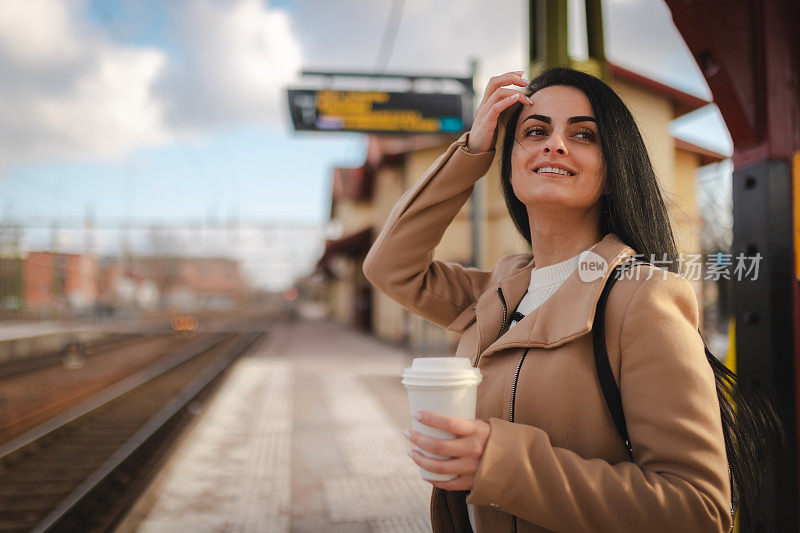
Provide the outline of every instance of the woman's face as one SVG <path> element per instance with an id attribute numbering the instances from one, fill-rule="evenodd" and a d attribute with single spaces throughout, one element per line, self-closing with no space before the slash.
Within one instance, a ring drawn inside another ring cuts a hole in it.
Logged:
<path id="1" fill-rule="evenodd" d="M 604 183 L 604 166 L 594 114 L 589 100 L 581 90 L 573 87 L 556 85 L 542 89 L 532 95 L 533 105 L 524 106 L 516 125 L 515 140 L 511 158 L 511 184 L 516 197 L 528 207 L 529 213 L 538 206 L 554 209 L 588 210 L 599 202 Z"/>

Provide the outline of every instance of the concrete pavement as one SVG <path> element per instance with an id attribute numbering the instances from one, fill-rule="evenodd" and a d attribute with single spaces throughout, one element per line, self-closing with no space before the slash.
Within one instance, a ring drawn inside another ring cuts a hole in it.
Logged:
<path id="1" fill-rule="evenodd" d="M 399 378 L 404 367 L 410 365 L 410 354 L 359 333 L 328 322 L 277 323 L 264 343 L 235 364 L 216 393 L 178 443 L 175 452 L 118 531 L 160 532 L 164 531 L 343 532 L 430 532 L 428 508 L 430 485 L 420 479 L 416 465 L 405 455 L 409 445 L 402 433 L 410 424 L 406 395 Z"/>

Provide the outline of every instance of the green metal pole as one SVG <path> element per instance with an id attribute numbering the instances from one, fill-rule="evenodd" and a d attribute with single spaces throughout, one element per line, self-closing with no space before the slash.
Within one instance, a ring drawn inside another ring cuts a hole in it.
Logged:
<path id="1" fill-rule="evenodd" d="M 563 0 L 529 0 L 529 48 L 532 76 L 548 68 L 570 65 L 568 50 L 568 25 L 567 2 Z"/>
<path id="2" fill-rule="evenodd" d="M 570 58 L 568 47 L 568 3 L 564 0 L 529 0 L 529 52 L 531 77 L 548 68 L 566 66 L 588 72 L 603 78 L 607 76 L 602 17 L 602 0 L 585 0 L 586 20 L 588 47 L 588 60 L 580 61 Z"/>
<path id="3" fill-rule="evenodd" d="M 602 78 L 607 78 L 607 64 L 604 49 L 604 39 L 602 9 L 602 5 L 601 0 L 585 0 L 586 24 L 589 62 L 594 64 Z"/>

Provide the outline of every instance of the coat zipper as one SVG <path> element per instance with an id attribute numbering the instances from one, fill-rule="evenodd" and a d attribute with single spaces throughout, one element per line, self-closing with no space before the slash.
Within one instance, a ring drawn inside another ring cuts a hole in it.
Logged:
<path id="1" fill-rule="evenodd" d="M 501 287 L 497 287 L 497 292 L 501 300 L 503 312 L 502 322 L 501 323 L 501 327 L 496 338 L 496 340 L 500 338 L 504 332 L 506 328 L 507 312 L 507 303 L 503 293 Z"/>
<path id="2" fill-rule="evenodd" d="M 509 421 L 514 423 L 516 391 L 521 367 L 530 348 L 526 348 L 523 353 L 519 361 L 516 371 L 512 387 L 512 391 L 509 416 Z M 512 514 L 512 533 L 517 533 L 517 517 Z"/>
<path id="3" fill-rule="evenodd" d="M 447 499 L 446 492 L 444 489 L 438 489 L 442 491 L 442 499 L 446 514 L 451 527 L 453 532 L 457 532 Z"/>
<path id="4" fill-rule="evenodd" d="M 524 360 L 528 352 L 527 348 L 523 353 L 517 367 L 514 380 L 512 387 L 512 392 L 509 417 L 510 422 L 514 423 L 514 413 L 516 390 L 520 371 Z M 507 310 L 507 303 L 503 294 L 502 289 L 498 286 L 497 291 L 502 303 L 503 311 L 503 316 L 500 330 L 497 336 L 498 340 L 506 330 Z M 517 520 L 516 516 L 512 515 L 512 532 L 516 533 L 517 529 Z"/>
<path id="5" fill-rule="evenodd" d="M 509 421 L 513 423 L 514 422 L 516 390 L 521 367 L 526 356 L 530 348 L 526 348 L 521 357 L 518 364 L 515 375 L 514 381 L 512 387 L 512 393 L 510 406 Z"/>

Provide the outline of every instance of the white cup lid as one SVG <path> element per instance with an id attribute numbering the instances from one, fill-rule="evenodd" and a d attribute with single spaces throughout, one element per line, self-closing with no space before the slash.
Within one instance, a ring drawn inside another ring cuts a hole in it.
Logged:
<path id="1" fill-rule="evenodd" d="M 413 386 L 460 387 L 477 385 L 483 379 L 479 369 L 472 367 L 470 359 L 457 357 L 423 357 L 413 359 L 411 367 L 406 367 L 402 375 L 402 384 L 406 386 Z"/>

